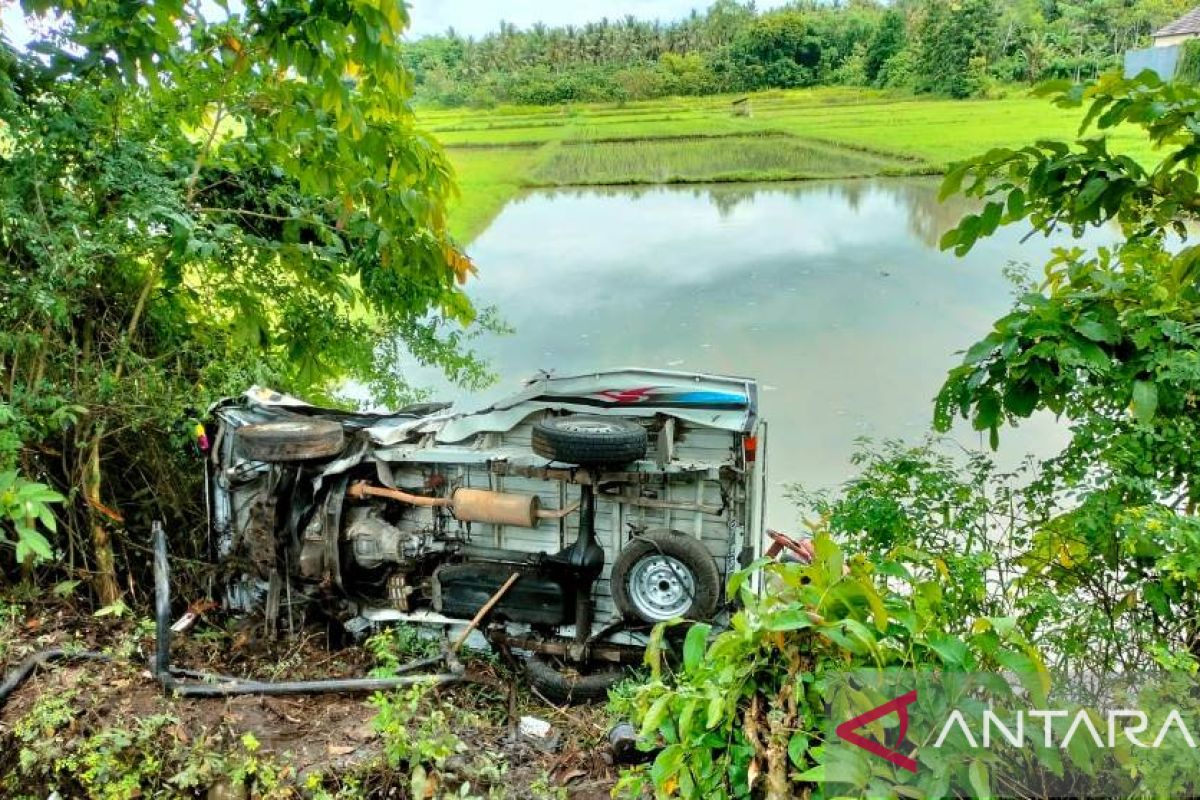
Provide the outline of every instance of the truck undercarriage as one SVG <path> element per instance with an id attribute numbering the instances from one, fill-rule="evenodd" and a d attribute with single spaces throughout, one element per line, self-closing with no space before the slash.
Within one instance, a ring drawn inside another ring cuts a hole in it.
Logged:
<path id="1" fill-rule="evenodd" d="M 650 627 L 673 618 L 718 621 L 728 608 L 722 588 L 729 573 L 757 557 L 762 533 L 764 423 L 756 417 L 756 384 L 746 379 L 629 369 L 580 376 L 535 378 L 521 393 L 480 411 L 461 413 L 441 405 L 420 406 L 381 416 L 318 408 L 261 388 L 214 407 L 209 463 L 210 523 L 227 576 L 226 605 L 265 614 L 269 625 L 297 624 L 313 613 L 333 618 L 354 636 L 394 621 L 475 632 L 493 647 L 524 658 L 528 678 L 554 701 L 600 698 L 626 664 L 639 662 Z"/>

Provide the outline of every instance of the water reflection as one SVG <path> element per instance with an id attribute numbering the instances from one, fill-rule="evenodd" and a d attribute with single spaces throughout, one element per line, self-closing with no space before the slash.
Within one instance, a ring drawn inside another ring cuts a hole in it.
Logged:
<path id="1" fill-rule="evenodd" d="M 939 182 L 928 178 L 896 178 L 884 180 L 852 180 L 770 185 L 737 183 L 671 187 L 667 190 L 709 202 L 723 220 L 730 218 L 740 205 L 752 202 L 765 191 L 780 191 L 788 193 L 819 191 L 830 192 L 841 198 L 851 210 L 857 211 L 864 197 L 879 193 L 891 196 L 897 204 L 906 208 L 910 232 L 930 248 L 937 248 L 939 238 L 965 214 L 976 209 L 977 202 L 956 195 L 943 202 L 938 201 Z M 664 191 L 662 186 L 630 187 L 570 188 L 538 191 L 515 202 L 519 203 L 535 198 L 558 198 L 577 199 L 593 196 L 613 197 L 636 200 L 653 193 Z"/>
<path id="2" fill-rule="evenodd" d="M 961 203 L 938 204 L 936 182 L 920 178 L 787 184 L 534 191 L 510 205 L 470 249 L 481 273 L 470 291 L 479 305 L 496 305 L 516 333 L 483 341 L 478 348 L 504 377 L 481 401 L 507 393 L 536 370 L 573 371 L 632 365 L 756 376 L 762 387 L 762 411 L 771 424 L 768 460 L 772 484 L 768 521 L 781 527 L 795 524 L 795 512 L 783 495 L 787 482 L 826 487 L 848 478 L 854 440 L 860 436 L 919 438 L 929 426 L 932 399 L 948 366 L 1010 306 L 1011 290 L 1002 273 L 1009 261 L 1043 262 L 1052 243 L 1040 238 L 1021 244 L 1022 230 L 1003 231 L 962 260 L 936 251 L 937 240 L 968 208 Z M 1051 419 L 1036 419 L 1005 439 L 1003 454 L 1011 462 L 1027 451 L 1044 452 L 1062 442 L 1062 433 Z M 962 441 L 978 447 L 978 435 L 963 430 Z M 1091 235 L 1096 243 L 1113 235 L 1102 230 Z"/>

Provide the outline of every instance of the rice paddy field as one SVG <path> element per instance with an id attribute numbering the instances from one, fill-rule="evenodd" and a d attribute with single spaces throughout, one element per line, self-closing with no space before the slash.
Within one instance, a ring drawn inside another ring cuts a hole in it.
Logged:
<path id="1" fill-rule="evenodd" d="M 860 177 L 909 171 L 912 165 L 903 161 L 786 136 L 735 136 L 718 137 L 652 138 L 627 141 L 575 142 L 559 146 L 530 171 L 529 177 L 534 183 L 554 185 L 605 185 L 643 183 L 677 183 L 815 179 L 839 177 Z"/>
<path id="2" fill-rule="evenodd" d="M 458 173 L 461 195 L 452 212 L 452 227 L 459 240 L 470 241 L 521 189 L 534 187 L 743 181 L 747 182 L 940 173 L 951 163 L 998 146 L 1020 146 L 1041 138 L 1075 139 L 1082 111 L 1062 108 L 1018 90 L 1005 99 L 963 101 L 917 98 L 880 91 L 828 87 L 806 90 L 765 92 L 749 96 L 749 116 L 736 114 L 730 97 L 675 98 L 618 105 L 576 105 L 553 107 L 500 107 L 488 110 L 421 108 L 418 118 L 447 148 Z M 1118 131 L 1111 137 L 1113 147 L 1147 161 L 1154 155 L 1135 132 Z"/>

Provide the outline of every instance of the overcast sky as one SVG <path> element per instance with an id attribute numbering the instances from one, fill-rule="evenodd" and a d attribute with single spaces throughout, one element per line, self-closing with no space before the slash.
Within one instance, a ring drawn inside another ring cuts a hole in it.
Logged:
<path id="1" fill-rule="evenodd" d="M 580 24 L 605 17 L 618 19 L 630 14 L 640 19 L 669 21 L 686 17 L 693 8 L 703 12 L 713 0 L 409 0 L 412 22 L 410 36 L 441 33 L 451 26 L 461 34 L 477 38 L 498 28 L 500 21 L 504 20 L 523 28 L 539 21 L 552 25 Z M 10 41 L 23 45 L 30 37 L 15 0 L 0 0 L 0 27 Z M 786 0 L 758 0 L 757 6 L 761 9 L 782 6 Z"/>

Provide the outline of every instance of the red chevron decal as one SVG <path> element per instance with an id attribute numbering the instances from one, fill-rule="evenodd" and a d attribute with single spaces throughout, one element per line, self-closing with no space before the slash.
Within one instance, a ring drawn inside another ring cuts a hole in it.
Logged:
<path id="1" fill-rule="evenodd" d="M 917 699 L 917 691 L 913 690 L 843 723 L 836 728 L 836 733 L 839 737 L 880 757 L 901 768 L 916 773 L 918 763 L 912 758 L 902 754 L 856 732 L 859 729 L 893 712 L 899 717 L 899 735 L 896 741 L 897 746 L 904 741 L 909 724 L 908 706 Z"/>

